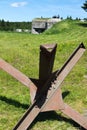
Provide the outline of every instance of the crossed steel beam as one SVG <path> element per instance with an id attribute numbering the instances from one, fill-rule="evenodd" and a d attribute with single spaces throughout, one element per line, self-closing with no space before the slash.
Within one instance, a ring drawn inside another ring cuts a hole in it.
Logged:
<path id="1" fill-rule="evenodd" d="M 63 101 L 61 90 L 61 84 L 65 78 L 69 73 L 78 61 L 85 51 L 85 47 L 82 42 L 76 49 L 65 63 L 61 68 L 61 69 L 56 71 L 52 73 L 52 71 L 54 63 L 55 55 L 57 46 L 56 44 L 42 45 L 40 47 L 40 55 L 39 74 L 39 79 L 40 80 L 30 79 L 15 68 L 8 63 L 1 59 L 0 60 L 0 68 L 2 69 L 11 75 L 19 81 L 30 89 L 30 93 L 32 105 L 28 109 L 23 116 L 18 122 L 16 126 L 12 129 L 15 130 L 27 130 L 31 124 L 40 112 L 56 110 L 60 110 L 61 111 L 66 115 L 68 116 L 84 128 L 87 129 L 87 118 L 83 116 L 79 113 L 73 109 Z"/>

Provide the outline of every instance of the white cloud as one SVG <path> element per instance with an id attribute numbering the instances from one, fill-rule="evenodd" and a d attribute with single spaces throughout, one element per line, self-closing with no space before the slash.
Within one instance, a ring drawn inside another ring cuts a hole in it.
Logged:
<path id="1" fill-rule="evenodd" d="M 26 2 L 15 2 L 10 5 L 13 7 L 19 7 L 24 6 L 28 3 Z"/>

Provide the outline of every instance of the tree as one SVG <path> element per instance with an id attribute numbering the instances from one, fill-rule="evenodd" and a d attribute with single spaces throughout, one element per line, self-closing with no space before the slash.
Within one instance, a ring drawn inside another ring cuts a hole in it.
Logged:
<path id="1" fill-rule="evenodd" d="M 87 0 L 86 0 L 85 3 L 84 2 L 82 7 L 87 13 Z"/>
<path id="2" fill-rule="evenodd" d="M 72 20 L 72 16 L 67 16 L 67 19 Z"/>
<path id="3" fill-rule="evenodd" d="M 1 21 L 1 30 L 5 30 L 5 22 L 3 18 Z"/>
<path id="4" fill-rule="evenodd" d="M 32 23 L 30 22 L 12 22 L 6 21 L 3 19 L 1 20 L 0 21 L 0 31 L 13 31 L 17 29 L 27 29 L 31 30 L 31 27 Z"/>
<path id="5" fill-rule="evenodd" d="M 57 15 L 55 15 L 51 18 L 58 18 L 59 20 L 60 16 L 59 14 Z"/>

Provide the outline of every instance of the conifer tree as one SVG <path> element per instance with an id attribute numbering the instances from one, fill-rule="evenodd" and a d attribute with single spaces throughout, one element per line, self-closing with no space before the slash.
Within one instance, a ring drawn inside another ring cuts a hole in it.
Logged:
<path id="1" fill-rule="evenodd" d="M 87 0 L 86 0 L 85 3 L 84 2 L 82 7 L 87 13 Z"/>

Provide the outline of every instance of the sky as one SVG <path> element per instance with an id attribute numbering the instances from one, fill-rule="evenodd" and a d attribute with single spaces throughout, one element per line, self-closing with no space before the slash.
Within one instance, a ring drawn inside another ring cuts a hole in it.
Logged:
<path id="1" fill-rule="evenodd" d="M 87 18 L 87 12 L 84 11 L 81 7 L 85 1 L 86 0 L 0 0 L 0 19 L 4 19 L 6 21 L 31 21 L 35 18 L 39 18 L 42 17 L 46 18 L 50 17 L 49 18 L 55 15 L 60 15 L 60 17 L 66 18 L 68 16 L 72 16 L 72 18 L 76 18 L 77 17 L 83 19 L 83 18 Z"/>

